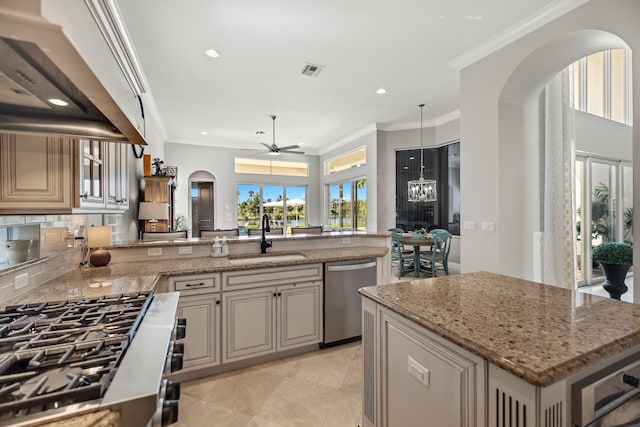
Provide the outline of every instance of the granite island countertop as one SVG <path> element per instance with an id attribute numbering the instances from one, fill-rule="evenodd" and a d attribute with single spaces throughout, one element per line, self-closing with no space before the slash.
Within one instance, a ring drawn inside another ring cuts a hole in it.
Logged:
<path id="1" fill-rule="evenodd" d="M 535 386 L 547 386 L 569 376 L 584 367 L 640 343 L 640 306 L 570 290 L 486 272 L 477 272 L 362 288 L 361 294 L 420 326 L 454 343 Z"/>
<path id="2" fill-rule="evenodd" d="M 311 249 L 295 251 L 294 253 L 304 255 L 304 259 L 291 259 L 274 262 L 262 262 L 263 259 L 272 256 L 292 254 L 294 252 L 271 252 L 265 255 L 256 254 L 214 258 L 208 257 L 157 260 L 151 261 L 113 263 L 103 267 L 78 268 L 41 285 L 30 292 L 12 301 L 12 304 L 18 304 L 76 299 L 86 297 L 92 298 L 108 295 L 149 291 L 155 288 L 161 276 L 172 276 L 190 274 L 200 274 L 309 264 L 383 257 L 389 250 L 385 247 L 372 247 L 362 246 L 336 249 Z M 255 258 L 257 262 L 234 264 L 233 259 Z"/>

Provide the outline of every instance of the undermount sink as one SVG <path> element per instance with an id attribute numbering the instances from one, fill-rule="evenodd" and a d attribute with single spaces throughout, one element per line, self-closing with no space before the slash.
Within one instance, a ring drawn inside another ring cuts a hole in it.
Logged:
<path id="1" fill-rule="evenodd" d="M 233 259 L 229 259 L 229 263 L 233 265 L 267 263 L 306 260 L 307 258 L 306 256 L 299 254 L 287 254 L 285 255 L 267 255 L 247 257 L 237 258 Z"/>

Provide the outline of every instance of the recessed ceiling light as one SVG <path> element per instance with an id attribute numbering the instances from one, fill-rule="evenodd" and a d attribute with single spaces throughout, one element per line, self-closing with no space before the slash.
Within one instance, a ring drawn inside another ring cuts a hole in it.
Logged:
<path id="1" fill-rule="evenodd" d="M 54 98 L 52 98 L 47 101 L 54 105 L 61 106 L 66 106 L 69 104 L 65 101 L 60 99 Z"/>
<path id="2" fill-rule="evenodd" d="M 265 131 L 259 130 L 254 133 L 257 135 L 266 135 L 267 133 Z"/>
<path id="3" fill-rule="evenodd" d="M 386 89 L 382 88 L 380 88 L 376 90 L 376 94 L 381 95 L 385 94 L 387 92 Z"/>
<path id="4" fill-rule="evenodd" d="M 213 58 L 218 58 L 220 55 L 220 53 L 214 49 L 207 49 L 205 52 L 206 55 Z"/>
<path id="5" fill-rule="evenodd" d="M 303 146 L 306 144 L 303 142 L 299 142 L 298 144 L 299 146 Z"/>
<path id="6" fill-rule="evenodd" d="M 415 158 L 416 157 L 412 156 L 408 158 L 411 160 L 414 160 Z"/>
<path id="7" fill-rule="evenodd" d="M 204 135 L 208 135 L 208 132 L 204 131 L 202 131 L 201 134 Z"/>
<path id="8" fill-rule="evenodd" d="M 404 166 L 403 170 L 404 168 L 404 170 L 408 170 L 408 166 Z"/>

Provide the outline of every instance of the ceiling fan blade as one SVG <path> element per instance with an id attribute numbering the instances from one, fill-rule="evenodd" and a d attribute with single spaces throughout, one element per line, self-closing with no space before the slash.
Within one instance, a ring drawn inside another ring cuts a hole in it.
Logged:
<path id="1" fill-rule="evenodd" d="M 272 146 L 265 143 L 260 143 L 264 146 L 269 150 L 272 151 L 274 151 L 274 147 L 272 147 Z"/>
<path id="2" fill-rule="evenodd" d="M 283 150 L 281 149 L 280 151 L 287 154 L 305 154 L 305 152 L 299 151 L 295 151 Z"/>
<path id="3" fill-rule="evenodd" d="M 300 148 L 299 145 L 288 145 L 290 146 L 278 147 L 281 151 L 283 150 L 286 150 Z"/>

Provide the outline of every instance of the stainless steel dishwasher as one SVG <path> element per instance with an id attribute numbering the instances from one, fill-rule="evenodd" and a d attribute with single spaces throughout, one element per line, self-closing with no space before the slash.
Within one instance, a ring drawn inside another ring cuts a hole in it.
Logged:
<path id="1" fill-rule="evenodd" d="M 321 348 L 357 340 L 361 338 L 361 297 L 357 290 L 362 287 L 376 285 L 377 272 L 375 259 L 357 260 L 325 263 L 324 272 L 324 336 Z"/>

